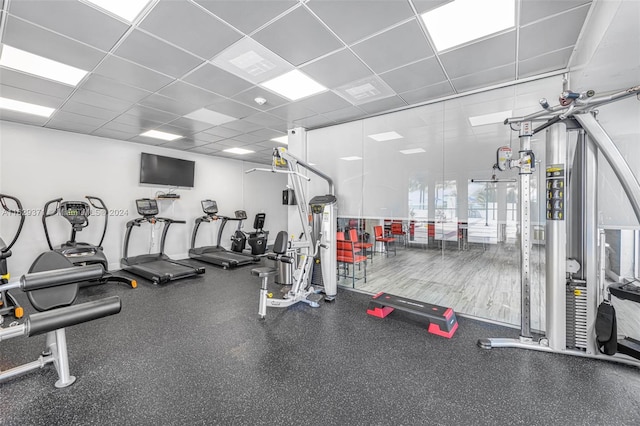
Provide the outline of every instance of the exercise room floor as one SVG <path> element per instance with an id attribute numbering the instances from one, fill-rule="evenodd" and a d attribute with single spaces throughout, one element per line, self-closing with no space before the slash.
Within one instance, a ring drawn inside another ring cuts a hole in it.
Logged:
<path id="1" fill-rule="evenodd" d="M 76 383 L 65 389 L 55 389 L 56 374 L 51 366 L 0 385 L 0 424 L 5 425 L 257 425 L 371 425 L 516 425 L 637 425 L 640 421 L 640 368 L 567 356 L 514 349 L 481 350 L 475 342 L 482 337 L 515 337 L 518 331 L 461 317 L 458 330 L 451 340 L 426 333 L 425 327 L 394 315 L 382 320 L 366 315 L 368 295 L 341 289 L 335 302 L 316 309 L 300 304 L 287 309 L 270 308 L 265 322 L 257 319 L 259 280 L 250 275 L 251 266 L 229 271 L 208 267 L 206 275 L 157 287 L 143 280 L 135 291 L 118 284 L 83 289 L 78 302 L 115 294 L 122 298 L 122 313 L 67 329 L 71 373 L 77 377 Z M 35 360 L 44 346 L 44 336 L 0 341 L 0 369 Z"/>

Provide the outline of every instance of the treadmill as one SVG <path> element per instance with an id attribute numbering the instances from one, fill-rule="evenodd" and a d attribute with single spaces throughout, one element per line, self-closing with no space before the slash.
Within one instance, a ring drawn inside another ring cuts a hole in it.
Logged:
<path id="1" fill-rule="evenodd" d="M 165 241 L 167 232 L 171 224 L 176 223 L 187 223 L 184 221 L 179 221 L 155 216 L 159 213 L 156 199 L 138 199 L 136 202 L 137 211 L 142 217 L 127 222 L 126 227 L 127 227 L 125 236 L 123 257 L 120 262 L 122 269 L 152 281 L 155 284 L 163 284 L 175 280 L 194 276 L 206 272 L 202 267 L 197 268 L 187 264 L 170 259 L 164 252 Z M 159 222 L 164 222 L 160 243 L 160 252 L 129 257 L 128 251 L 131 233 L 134 226 L 140 227 L 144 222 L 152 224 Z"/>
<path id="2" fill-rule="evenodd" d="M 205 215 L 196 219 L 191 241 L 191 247 L 189 251 L 189 257 L 200 261 L 219 266 L 227 269 L 255 263 L 260 261 L 260 257 L 228 250 L 220 245 L 223 231 L 226 224 L 229 220 L 241 221 L 247 218 L 245 210 L 239 210 L 235 212 L 235 218 L 218 215 L 218 210 L 216 201 L 210 200 L 204 200 L 200 202 Z M 211 222 L 220 218 L 222 221 L 218 231 L 216 246 L 206 246 L 195 248 L 196 236 L 200 226 L 203 222 Z"/>

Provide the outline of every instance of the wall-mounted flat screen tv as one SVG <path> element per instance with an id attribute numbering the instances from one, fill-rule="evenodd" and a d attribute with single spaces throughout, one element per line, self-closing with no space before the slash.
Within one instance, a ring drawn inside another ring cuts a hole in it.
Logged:
<path id="1" fill-rule="evenodd" d="M 194 178 L 195 162 L 191 161 L 146 153 L 142 153 L 141 157 L 140 178 L 140 183 L 146 184 L 161 185 L 192 188 L 194 185 Z"/>

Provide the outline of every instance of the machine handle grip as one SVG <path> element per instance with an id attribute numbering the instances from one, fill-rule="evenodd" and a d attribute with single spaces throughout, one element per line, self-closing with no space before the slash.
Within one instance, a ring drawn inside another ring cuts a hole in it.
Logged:
<path id="1" fill-rule="evenodd" d="M 119 313 L 121 310 L 121 299 L 117 296 L 110 297 L 85 303 L 38 313 L 30 315 L 26 322 L 27 330 L 26 334 L 30 337 L 74 325 Z"/>
<path id="2" fill-rule="evenodd" d="M 284 255 L 280 255 L 273 253 L 269 253 L 266 255 L 268 259 L 273 260 L 278 260 L 284 262 L 282 263 L 287 263 L 292 264 L 293 262 L 293 258 L 289 256 Z"/>
<path id="3" fill-rule="evenodd" d="M 87 265 L 85 266 L 78 266 L 48 271 L 32 273 L 23 275 L 20 280 L 20 286 L 23 291 L 28 291 L 85 281 L 99 280 L 104 275 L 104 269 L 102 265 Z"/>

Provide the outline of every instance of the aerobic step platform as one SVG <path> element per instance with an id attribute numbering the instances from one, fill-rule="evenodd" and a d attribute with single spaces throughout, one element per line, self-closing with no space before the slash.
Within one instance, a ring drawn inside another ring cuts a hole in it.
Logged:
<path id="1" fill-rule="evenodd" d="M 367 309 L 367 314 L 380 318 L 384 318 L 396 309 L 402 311 L 427 319 L 429 321 L 428 332 L 442 337 L 451 338 L 459 326 L 453 309 L 445 307 L 430 304 L 381 292 L 374 296 Z"/>

